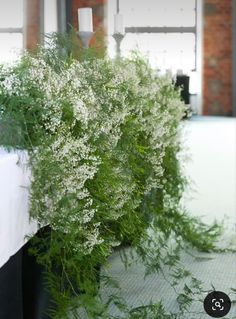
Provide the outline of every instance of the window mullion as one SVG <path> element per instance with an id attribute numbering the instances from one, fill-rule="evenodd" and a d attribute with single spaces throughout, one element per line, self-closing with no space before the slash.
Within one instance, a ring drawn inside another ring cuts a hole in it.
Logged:
<path id="1" fill-rule="evenodd" d="M 192 26 L 194 27 L 126 27 L 125 30 L 126 33 L 196 33 L 196 26 Z"/>
<path id="2" fill-rule="evenodd" d="M 0 33 L 21 33 L 23 32 L 23 28 L 0 28 Z"/>

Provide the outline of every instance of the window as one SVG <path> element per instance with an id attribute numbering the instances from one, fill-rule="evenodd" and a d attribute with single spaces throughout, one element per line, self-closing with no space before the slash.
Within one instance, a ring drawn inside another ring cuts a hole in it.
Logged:
<path id="1" fill-rule="evenodd" d="M 159 69 L 163 71 L 170 69 L 174 72 L 178 69 L 189 71 L 195 69 L 195 35 L 190 33 L 157 33 L 153 32 L 147 33 L 127 33 L 125 37 L 121 46 L 122 51 L 125 56 L 128 56 L 131 51 L 135 48 L 139 49 L 145 56 L 147 56 L 152 66 Z"/>
<path id="2" fill-rule="evenodd" d="M 121 44 L 121 52 L 126 57 L 133 49 L 137 49 L 147 56 L 152 66 L 161 70 L 170 69 L 174 72 L 178 69 L 182 69 L 189 72 L 196 69 L 196 0 L 147 0 L 143 1 L 131 0 L 119 0 L 120 13 L 124 16 L 126 35 Z M 115 42 L 113 38 L 109 36 L 109 51 L 111 55 L 115 55 Z M 116 11 L 116 4 L 114 0 L 110 0 L 109 13 Z M 109 33 L 113 34 L 112 18 L 112 14 L 109 14 L 110 19 L 109 24 Z"/>
<path id="3" fill-rule="evenodd" d="M 58 28 L 58 27 L 57 6 L 58 2 L 57 0 L 44 0 L 44 32 L 45 34 L 49 34 L 53 32 L 57 32 Z"/>
<path id="4" fill-rule="evenodd" d="M 202 0 L 163 0 L 108 0 L 108 50 L 109 56 L 114 57 L 116 53 L 116 44 L 112 35 L 114 32 L 114 15 L 117 10 L 117 4 L 119 4 L 119 11 L 123 16 L 125 31 L 125 36 L 121 43 L 121 56 L 129 56 L 132 50 L 138 49 L 143 55 L 147 57 L 152 67 L 158 69 L 162 74 L 170 70 L 175 74 L 179 69 L 190 76 L 190 93 L 195 95 L 194 107 L 201 113 L 201 22 Z"/>
<path id="5" fill-rule="evenodd" d="M 0 63 L 11 62 L 15 60 L 20 54 L 22 50 L 23 46 L 23 0 L 0 0 L 0 41 L 1 45 L 0 56 Z"/>

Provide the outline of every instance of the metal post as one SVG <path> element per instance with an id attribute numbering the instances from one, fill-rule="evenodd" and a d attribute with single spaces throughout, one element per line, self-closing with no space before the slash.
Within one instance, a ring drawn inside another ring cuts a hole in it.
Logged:
<path id="1" fill-rule="evenodd" d="M 58 28 L 58 32 L 63 34 L 66 33 L 66 23 L 67 25 L 66 16 L 66 5 L 65 0 L 57 0 L 57 14 Z"/>
<path id="2" fill-rule="evenodd" d="M 116 3 L 117 8 L 117 12 L 118 14 L 120 10 L 119 5 L 119 0 L 117 0 Z"/>

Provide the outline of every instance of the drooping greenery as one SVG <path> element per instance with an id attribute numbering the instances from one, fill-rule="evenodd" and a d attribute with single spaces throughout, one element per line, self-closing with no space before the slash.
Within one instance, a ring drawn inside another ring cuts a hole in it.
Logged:
<path id="1" fill-rule="evenodd" d="M 199 221 L 189 216 L 179 204 L 186 182 L 181 170 L 179 155 L 181 150 L 180 136 L 181 120 L 185 111 L 185 107 L 169 77 L 157 75 L 146 62 L 139 58 L 111 60 L 107 58 L 98 58 L 90 54 L 79 61 L 66 51 L 53 45 L 47 49 L 41 48 L 36 55 L 27 54 L 13 67 L 2 67 L 0 73 L 0 114 L 3 130 L 1 134 L 1 144 L 10 147 L 29 150 L 32 175 L 31 194 L 31 216 L 37 219 L 40 226 L 50 225 L 51 230 L 45 233 L 43 238 L 35 238 L 36 243 L 32 251 L 37 257 L 39 262 L 46 266 L 48 273 L 48 283 L 57 306 L 52 308 L 52 318 L 68 318 L 69 309 L 73 318 L 80 318 L 76 310 L 79 306 L 85 308 L 90 318 L 112 318 L 106 311 L 108 304 L 115 301 L 116 295 L 107 301 L 99 299 L 99 286 L 98 281 L 100 266 L 104 265 L 115 247 L 128 245 L 134 248 L 147 267 L 147 274 L 154 271 L 161 271 L 163 264 L 178 270 L 179 250 L 186 243 L 202 250 L 207 251 L 214 248 L 214 242 L 219 230 L 215 225 L 210 229 Z M 152 314 L 159 314 L 161 318 L 175 318 L 166 314 L 161 304 L 129 310 L 121 303 L 117 303 L 129 318 L 153 318 Z M 166 243 L 170 240 L 174 240 L 176 247 L 172 252 Z M 173 279 L 182 278 L 190 274 L 173 273 Z M 185 300 L 191 294 L 182 294 L 178 301 Z M 112 282 L 106 278 L 107 284 Z"/>

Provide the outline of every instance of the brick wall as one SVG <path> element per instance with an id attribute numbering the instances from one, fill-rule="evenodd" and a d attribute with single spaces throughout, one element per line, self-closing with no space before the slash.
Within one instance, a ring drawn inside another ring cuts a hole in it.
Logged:
<path id="1" fill-rule="evenodd" d="M 232 0 L 204 0 L 204 38 L 203 53 L 204 59 L 203 82 L 203 113 L 206 115 L 232 115 L 232 67 L 233 69 L 232 60 Z"/>
<path id="2" fill-rule="evenodd" d="M 43 29 L 43 20 L 41 15 L 42 13 L 42 1 L 40 0 L 25 0 L 24 5 L 24 35 L 23 40 L 24 38 L 24 48 L 28 50 L 35 50 L 38 44 L 42 43 L 43 38 L 42 35 L 44 30 Z"/>

